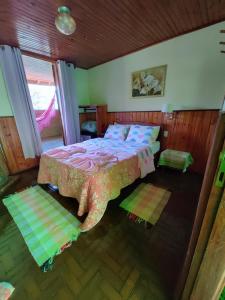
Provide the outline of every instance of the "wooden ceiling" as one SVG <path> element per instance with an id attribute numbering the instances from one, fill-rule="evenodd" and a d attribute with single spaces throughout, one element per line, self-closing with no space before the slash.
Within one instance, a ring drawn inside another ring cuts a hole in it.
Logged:
<path id="1" fill-rule="evenodd" d="M 110 0 L 37 0 L 6 0 L 1 3 L 0 12 L 0 44 L 7 44 L 20 47 L 23 50 L 56 59 L 64 59 L 76 63 L 78 67 L 89 68 L 102 63 L 143 48 L 214 23 L 225 20 L 225 1 L 219 0 Z M 77 25 L 77 30 L 72 36 L 65 36 L 57 31 L 54 24 L 54 20 L 58 6 L 67 4 L 72 10 L 72 14 L 76 21 Z"/>

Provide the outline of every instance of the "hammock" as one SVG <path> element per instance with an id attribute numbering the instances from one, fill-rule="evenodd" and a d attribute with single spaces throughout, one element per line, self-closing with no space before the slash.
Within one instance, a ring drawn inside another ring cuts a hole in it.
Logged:
<path id="1" fill-rule="evenodd" d="M 55 117 L 56 113 L 54 106 L 55 104 L 56 96 L 55 93 L 51 101 L 49 106 L 40 116 L 36 117 L 36 121 L 37 121 L 40 132 L 41 132 L 50 125 L 52 119 Z"/>

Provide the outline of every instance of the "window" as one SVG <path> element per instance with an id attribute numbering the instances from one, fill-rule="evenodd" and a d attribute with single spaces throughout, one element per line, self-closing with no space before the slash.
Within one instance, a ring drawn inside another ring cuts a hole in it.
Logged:
<path id="1" fill-rule="evenodd" d="M 29 89 L 33 105 L 35 111 L 36 110 L 44 110 L 48 109 L 48 108 L 55 93 L 55 86 L 53 85 L 48 85 L 32 84 L 28 84 Z M 55 106 L 54 108 L 58 110 L 58 104 L 56 100 L 55 102 Z"/>

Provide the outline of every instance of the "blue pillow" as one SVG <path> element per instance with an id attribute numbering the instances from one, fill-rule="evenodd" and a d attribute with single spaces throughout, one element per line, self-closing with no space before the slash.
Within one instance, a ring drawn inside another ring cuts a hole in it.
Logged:
<path id="1" fill-rule="evenodd" d="M 81 126 L 81 130 L 82 130 L 92 133 L 96 133 L 97 131 L 96 121 L 86 121 L 82 123 Z"/>

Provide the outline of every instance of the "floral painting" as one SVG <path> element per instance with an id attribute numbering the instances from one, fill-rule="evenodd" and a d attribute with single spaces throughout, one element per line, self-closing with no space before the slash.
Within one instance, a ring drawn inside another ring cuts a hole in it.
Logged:
<path id="1" fill-rule="evenodd" d="M 150 68 L 143 70 L 137 71 L 132 73 L 131 83 L 132 85 L 132 98 L 147 97 L 160 96 L 164 96 L 165 85 L 166 75 L 167 65 L 161 65 L 163 66 L 159 66 Z"/>

